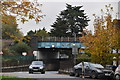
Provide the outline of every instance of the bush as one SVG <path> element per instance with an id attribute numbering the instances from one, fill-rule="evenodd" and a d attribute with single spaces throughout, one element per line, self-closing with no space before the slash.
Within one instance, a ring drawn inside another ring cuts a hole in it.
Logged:
<path id="1" fill-rule="evenodd" d="M 12 53 L 16 53 L 20 55 L 22 55 L 22 52 L 27 52 L 31 49 L 30 48 L 27 44 L 23 42 L 20 42 L 14 45 L 10 48 Z"/>
<path id="2" fill-rule="evenodd" d="M 77 64 L 83 61 L 86 62 L 91 62 L 91 58 L 81 58 L 76 60 L 76 64 Z"/>
<path id="3" fill-rule="evenodd" d="M 76 63 L 79 63 L 83 61 L 86 62 L 91 62 L 91 55 L 89 53 L 86 53 L 82 54 L 78 54 L 77 57 Z"/>

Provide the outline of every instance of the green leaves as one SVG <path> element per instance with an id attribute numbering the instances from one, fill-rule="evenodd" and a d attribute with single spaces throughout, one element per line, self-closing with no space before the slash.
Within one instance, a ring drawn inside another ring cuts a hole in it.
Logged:
<path id="1" fill-rule="evenodd" d="M 84 10 L 81 10 L 81 7 L 83 6 L 76 6 L 72 7 L 72 5 L 66 4 L 66 8 L 68 9 L 61 11 L 60 15 L 57 17 L 56 22 L 55 21 L 51 27 L 54 29 L 51 29 L 51 35 L 54 36 L 60 37 L 64 36 L 62 37 L 67 36 L 65 37 L 70 36 L 68 37 L 73 36 L 73 32 L 74 33 L 78 36 L 82 36 L 78 34 L 80 33 L 78 32 L 82 32 L 84 28 L 88 25 L 88 21 L 89 21 L 87 17 L 84 12 Z"/>
<path id="2" fill-rule="evenodd" d="M 12 50 L 15 52 L 16 52 L 16 54 L 22 55 L 22 52 L 27 52 L 31 49 L 30 48 L 26 43 L 22 42 L 21 42 L 19 43 L 18 43 L 12 46 L 11 49 Z"/>
<path id="3" fill-rule="evenodd" d="M 49 35 L 47 31 L 46 31 L 44 27 L 43 30 L 38 30 L 35 34 L 36 36 L 41 37 L 48 37 Z"/>

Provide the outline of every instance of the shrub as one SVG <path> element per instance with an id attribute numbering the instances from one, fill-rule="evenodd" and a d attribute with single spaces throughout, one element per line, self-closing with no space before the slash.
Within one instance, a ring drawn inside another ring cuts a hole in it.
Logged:
<path id="1" fill-rule="evenodd" d="M 20 55 L 22 55 L 22 52 L 27 52 L 31 49 L 30 48 L 27 44 L 23 42 L 20 42 L 14 45 L 10 48 L 11 50 L 11 52 L 16 53 Z"/>

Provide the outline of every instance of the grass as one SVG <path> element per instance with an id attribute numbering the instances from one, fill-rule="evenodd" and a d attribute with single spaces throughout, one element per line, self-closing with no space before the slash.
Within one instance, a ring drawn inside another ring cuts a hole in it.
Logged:
<path id="1" fill-rule="evenodd" d="M 15 77 L 9 76 L 0 76 L 0 79 L 3 80 L 38 80 L 36 79 L 24 78 Z"/>

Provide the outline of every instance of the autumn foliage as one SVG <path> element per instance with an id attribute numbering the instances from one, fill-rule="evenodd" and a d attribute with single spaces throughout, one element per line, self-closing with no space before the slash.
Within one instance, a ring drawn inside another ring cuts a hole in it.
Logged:
<path id="1" fill-rule="evenodd" d="M 16 17 L 16 19 L 21 21 L 23 23 L 31 19 L 35 20 L 36 22 L 37 23 L 41 21 L 41 18 L 45 17 L 44 16 L 42 13 L 42 11 L 40 9 L 42 5 L 43 4 L 40 4 L 36 1 L 38 0 L 33 0 L 35 1 L 31 2 L 27 0 L 16 0 L 18 1 L 14 0 L 3 0 L 1 1 L 0 2 L 0 8 L 1 12 L 0 16 L 11 16 L 11 20 L 12 19 L 14 18 L 12 16 Z M 2 22 L 8 23 L 7 19 L 2 19 Z"/>
<path id="2" fill-rule="evenodd" d="M 1 0 L 0 3 L 0 9 L 1 11 L 0 16 L 2 23 L 1 21 L 2 25 L 2 38 L 5 39 L 14 39 L 14 41 L 21 42 L 24 40 L 28 40 L 23 36 L 22 37 L 22 33 L 21 33 L 19 28 L 18 30 L 18 26 L 17 22 L 18 20 L 22 22 L 23 23 L 24 23 L 29 20 L 33 20 L 37 23 L 39 23 L 41 20 L 45 15 L 42 14 L 41 8 L 42 4 L 38 3 L 38 1 L 37 0 L 33 0 L 32 2 L 28 0 Z"/>
<path id="3" fill-rule="evenodd" d="M 110 11 L 113 11 L 113 8 L 109 5 L 107 6 L 106 4 L 106 8 L 107 10 L 104 16 L 103 14 L 101 17 L 99 17 L 94 14 L 95 19 L 94 20 L 94 26 L 95 30 L 94 34 L 88 33 L 81 38 L 79 39 L 83 42 L 84 42 L 87 47 L 86 52 L 91 53 L 91 58 L 92 62 L 103 64 L 103 65 L 108 64 L 112 64 L 113 57 L 116 56 L 116 58 L 119 54 L 118 52 L 120 48 L 120 27 L 119 25 L 120 21 L 117 19 L 112 19 L 112 14 L 111 16 Z M 114 50 L 116 51 L 114 52 L 118 54 L 115 54 L 113 53 L 113 49 Z M 101 11 L 103 11 L 102 9 Z"/>

